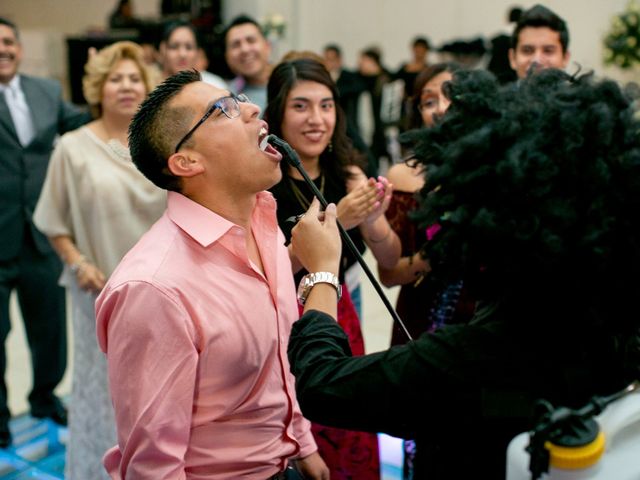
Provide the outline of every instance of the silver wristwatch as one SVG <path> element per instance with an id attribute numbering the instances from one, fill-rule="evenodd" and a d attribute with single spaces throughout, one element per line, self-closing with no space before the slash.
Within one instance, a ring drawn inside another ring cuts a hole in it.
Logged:
<path id="1" fill-rule="evenodd" d="M 313 286 L 318 283 L 328 283 L 334 286 L 336 290 L 338 301 L 341 298 L 342 290 L 338 277 L 332 273 L 328 272 L 314 272 L 306 275 L 302 278 L 299 284 L 297 294 L 299 304 L 304 305 Z"/>

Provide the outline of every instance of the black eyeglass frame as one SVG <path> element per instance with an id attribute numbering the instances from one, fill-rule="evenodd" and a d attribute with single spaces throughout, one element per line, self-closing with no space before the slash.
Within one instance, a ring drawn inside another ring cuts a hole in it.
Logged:
<path id="1" fill-rule="evenodd" d="M 240 111 L 239 103 L 251 103 L 249 97 L 244 94 L 232 94 L 220 98 L 207 110 L 203 116 L 182 138 L 176 145 L 174 153 L 177 153 L 183 144 L 192 136 L 196 129 L 202 125 L 214 112 L 216 109 L 220 109 L 228 119 L 238 118 Z M 238 114 L 232 116 L 224 106 L 223 102 L 227 99 L 233 99 L 237 108 Z"/>

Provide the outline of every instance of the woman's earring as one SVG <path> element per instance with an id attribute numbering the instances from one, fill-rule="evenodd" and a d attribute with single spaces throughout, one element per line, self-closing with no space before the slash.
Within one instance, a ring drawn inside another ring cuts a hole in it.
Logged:
<path id="1" fill-rule="evenodd" d="M 332 141 L 330 141 L 327 147 L 328 152 L 333 152 L 333 146 Z"/>

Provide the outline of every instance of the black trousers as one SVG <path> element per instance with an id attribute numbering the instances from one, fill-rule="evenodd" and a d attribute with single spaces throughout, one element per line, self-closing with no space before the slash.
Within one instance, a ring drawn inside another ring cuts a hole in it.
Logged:
<path id="1" fill-rule="evenodd" d="M 65 305 L 65 290 L 57 284 L 62 270 L 61 262 L 55 253 L 43 254 L 37 251 L 31 235 L 26 233 L 24 245 L 18 258 L 0 262 L 0 421 L 6 421 L 11 416 L 7 406 L 7 387 L 5 383 L 6 357 L 5 342 L 11 327 L 9 312 L 9 299 L 12 291 L 16 290 L 31 356 L 33 372 L 33 387 L 28 397 L 32 412 L 44 417 L 55 410 L 58 401 L 53 392 L 63 376 L 66 368 L 67 356 Z M 14 369 L 22 367 L 14 365 Z"/>

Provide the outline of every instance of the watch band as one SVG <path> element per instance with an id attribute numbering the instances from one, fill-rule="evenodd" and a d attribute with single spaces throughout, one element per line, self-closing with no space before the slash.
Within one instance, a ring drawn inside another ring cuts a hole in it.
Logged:
<path id="1" fill-rule="evenodd" d="M 319 283 L 327 283 L 333 285 L 336 290 L 338 300 L 340 300 L 342 292 L 342 287 L 337 276 L 330 272 L 312 272 L 314 273 L 309 273 L 302 278 L 299 284 L 297 295 L 299 304 L 303 306 L 304 305 L 313 286 Z"/>

